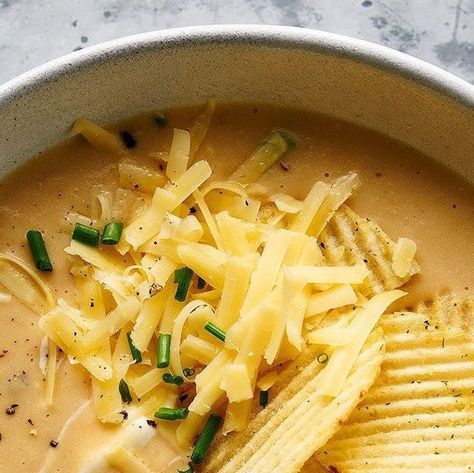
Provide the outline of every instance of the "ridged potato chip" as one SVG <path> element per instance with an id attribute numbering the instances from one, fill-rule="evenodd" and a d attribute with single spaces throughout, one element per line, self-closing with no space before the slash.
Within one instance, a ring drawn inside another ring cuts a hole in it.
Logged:
<path id="1" fill-rule="evenodd" d="M 368 395 L 352 414 L 347 424 L 324 447 L 315 458 L 333 472 L 348 473 L 455 473 L 474 471 L 474 341 L 472 335 L 463 329 L 474 314 L 472 300 L 447 297 L 425 306 L 422 313 L 398 313 L 384 317 L 380 324 L 384 330 L 387 346 L 381 375 L 369 391 Z"/>
<path id="2" fill-rule="evenodd" d="M 233 473 L 248 473 L 252 472 L 267 473 L 278 471 L 297 472 L 314 452 L 326 443 L 344 423 L 348 415 L 368 390 L 379 373 L 384 354 L 384 343 L 381 330 L 376 330 L 370 337 L 358 357 L 340 395 L 335 398 L 322 395 L 318 389 L 323 365 L 314 358 L 277 396 L 267 407 L 259 412 L 244 431 L 223 437 L 213 447 L 214 452 L 203 471 L 208 472 Z"/>
<path id="3" fill-rule="evenodd" d="M 321 234 L 320 239 L 323 253 L 330 264 L 350 264 L 365 263 L 370 271 L 365 287 L 366 294 L 376 293 L 397 288 L 404 284 L 415 274 L 419 272 L 419 266 L 414 260 L 407 275 L 402 278 L 396 275 L 392 267 L 393 256 L 396 244 L 375 222 L 358 215 L 346 205 L 342 205 Z"/>
<path id="4" fill-rule="evenodd" d="M 431 317 L 437 318 L 448 327 L 456 327 L 468 333 L 474 340 L 474 298 L 470 297 L 460 297 L 456 295 L 451 295 L 447 294 L 436 298 L 432 301 L 419 304 L 416 312 L 426 313 L 431 315 Z"/>

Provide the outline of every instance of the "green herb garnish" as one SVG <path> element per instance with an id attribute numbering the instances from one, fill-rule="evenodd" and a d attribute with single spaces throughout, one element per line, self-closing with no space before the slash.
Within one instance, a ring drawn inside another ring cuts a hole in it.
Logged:
<path id="1" fill-rule="evenodd" d="M 39 270 L 44 271 L 51 271 L 53 267 L 47 252 L 42 234 L 36 230 L 31 230 L 27 232 L 27 240 L 36 266 Z"/>
<path id="2" fill-rule="evenodd" d="M 73 240 L 78 241 L 92 247 L 97 247 L 99 243 L 100 238 L 100 234 L 98 230 L 92 227 L 87 226 L 79 223 L 76 223 L 73 233 L 72 238 Z"/>
<path id="3" fill-rule="evenodd" d="M 269 396 L 269 391 L 267 390 L 265 391 L 260 391 L 259 401 L 259 405 L 263 407 L 264 407 L 268 404 Z"/>
<path id="4" fill-rule="evenodd" d="M 162 380 L 166 383 L 170 384 L 181 385 L 184 383 L 184 379 L 181 376 L 177 375 L 175 376 L 170 373 L 164 373 L 162 376 Z"/>
<path id="5" fill-rule="evenodd" d="M 132 398 L 128 385 L 125 381 L 126 380 L 121 379 L 119 383 L 119 391 L 123 402 L 129 404 L 132 402 Z"/>
<path id="6" fill-rule="evenodd" d="M 160 407 L 154 415 L 157 418 L 165 420 L 174 420 L 185 419 L 188 414 L 188 408 L 176 408 Z"/>
<path id="7" fill-rule="evenodd" d="M 277 130 L 280 135 L 284 140 L 289 148 L 294 148 L 297 144 L 297 139 L 295 135 L 293 133 L 286 129 L 280 129 L 278 130 Z"/>
<path id="8" fill-rule="evenodd" d="M 124 224 L 120 222 L 113 222 L 109 223 L 104 227 L 102 239 L 102 243 L 105 245 L 115 245 L 119 243 L 122 233 Z"/>
<path id="9" fill-rule="evenodd" d="M 206 330 L 220 340 L 224 342 L 225 342 L 226 336 L 226 332 L 215 325 L 211 322 L 207 322 L 205 326 L 204 325 L 205 330 Z"/>
<path id="10" fill-rule="evenodd" d="M 174 282 L 178 285 L 176 291 L 175 298 L 177 301 L 184 302 L 186 299 L 188 291 L 193 276 L 193 272 L 189 267 L 185 267 L 179 269 L 175 271 Z"/>
<path id="11" fill-rule="evenodd" d="M 158 338 L 157 351 L 157 368 L 165 368 L 169 366 L 170 360 L 170 356 L 171 334 L 160 334 Z"/>
<path id="12" fill-rule="evenodd" d="M 142 357 L 141 353 L 135 346 L 131 338 L 131 332 L 127 332 L 127 338 L 131 354 L 135 363 L 139 363 L 142 362 Z"/>
<path id="13" fill-rule="evenodd" d="M 220 425 L 222 418 L 216 415 L 211 414 L 208 419 L 205 425 L 203 430 L 199 436 L 191 455 L 191 461 L 198 464 L 202 462 L 215 436 Z"/>

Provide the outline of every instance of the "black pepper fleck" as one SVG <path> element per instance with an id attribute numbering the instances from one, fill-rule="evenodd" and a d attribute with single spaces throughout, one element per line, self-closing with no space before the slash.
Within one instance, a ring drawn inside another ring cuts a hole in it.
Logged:
<path id="1" fill-rule="evenodd" d="M 147 419 L 147 424 L 152 427 L 155 428 L 157 427 L 157 423 L 153 420 L 151 419 Z"/>
<path id="2" fill-rule="evenodd" d="M 136 147 L 137 143 L 137 141 L 133 135 L 130 132 L 126 131 L 121 131 L 119 134 L 126 148 L 132 148 Z"/>

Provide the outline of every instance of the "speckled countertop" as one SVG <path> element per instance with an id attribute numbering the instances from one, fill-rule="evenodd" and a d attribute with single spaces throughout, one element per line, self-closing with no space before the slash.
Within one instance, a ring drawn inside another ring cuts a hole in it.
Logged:
<path id="1" fill-rule="evenodd" d="M 115 38 L 141 32 L 186 25 L 230 23 L 251 23 L 278 24 L 313 28 L 357 37 L 394 48 L 433 63 L 469 81 L 474 83 L 474 0 L 242 0 L 16 0 L 0 0 L 0 83 L 44 62 L 72 51 Z"/>

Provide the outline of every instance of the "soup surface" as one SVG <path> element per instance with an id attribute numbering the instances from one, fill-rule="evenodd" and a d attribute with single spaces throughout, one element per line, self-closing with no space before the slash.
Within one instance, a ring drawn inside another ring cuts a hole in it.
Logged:
<path id="1" fill-rule="evenodd" d="M 417 241 L 417 258 L 423 271 L 408 284 L 409 299 L 404 299 L 404 305 L 431 298 L 436 294 L 452 291 L 465 295 L 473 293 L 474 252 L 470 250 L 474 228 L 474 191 L 469 184 L 415 151 L 383 136 L 331 118 L 268 106 L 266 105 L 218 105 L 209 131 L 197 157 L 208 160 L 217 179 L 226 177 L 254 151 L 272 129 L 285 127 L 299 136 L 299 145 L 285 156 L 285 166 L 275 165 L 258 181 L 272 191 L 283 192 L 302 199 L 316 180 L 329 182 L 353 169 L 359 174 L 362 184 L 349 203 L 355 211 L 376 221 L 393 240 L 403 235 Z M 98 423 L 87 401 L 90 397 L 89 381 L 82 369 L 65 362 L 60 366 L 54 405 L 50 409 L 42 403 L 43 376 L 38 368 L 39 346 L 43 336 L 37 325 L 37 316 L 14 300 L 0 306 L 2 333 L 0 340 L 0 405 L 2 409 L 0 427 L 0 472 L 49 472 L 72 473 L 84 471 L 84 458 L 100 458 L 101 449 L 115 429 Z M 0 183 L 0 251 L 31 261 L 24 234 L 33 227 L 43 231 L 54 268 L 53 273 L 41 275 L 58 296 L 74 304 L 74 289 L 69 271 L 71 259 L 63 251 L 70 241 L 70 234 L 62 230 L 65 214 L 72 209 L 86 213 L 97 184 L 106 189 L 115 189 L 118 185 L 115 156 L 97 151 L 81 137 L 75 137 L 34 159 Z M 169 149 L 173 127 L 191 128 L 198 109 L 186 108 L 167 111 L 168 127 L 158 128 L 149 114 L 110 126 L 115 131 L 127 130 L 137 139 L 137 146 L 129 151 L 132 158 L 154 167 L 158 164 L 151 154 Z M 185 454 L 173 442 L 165 430 L 161 429 L 141 453 L 141 457 L 157 472 L 174 472 L 185 465 Z M 14 415 L 7 415 L 5 409 L 16 403 Z M 108 473 L 116 470 L 105 467 L 99 470 Z"/>

